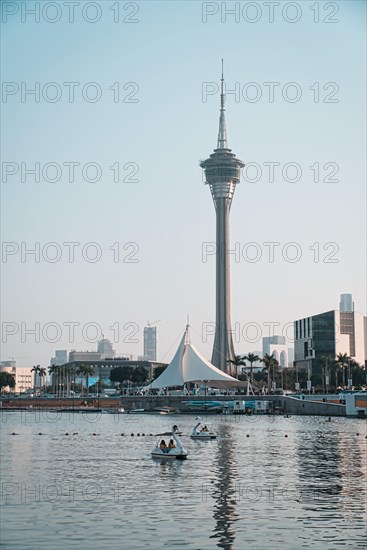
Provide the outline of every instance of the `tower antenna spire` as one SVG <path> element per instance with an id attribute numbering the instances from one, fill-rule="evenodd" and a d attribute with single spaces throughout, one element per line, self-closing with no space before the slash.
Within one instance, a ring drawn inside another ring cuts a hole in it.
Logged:
<path id="1" fill-rule="evenodd" d="M 221 61 L 222 65 L 221 83 L 221 105 L 223 109 L 224 107 L 224 62 L 223 57 Z M 222 102 L 223 100 L 223 104 Z"/>
<path id="2" fill-rule="evenodd" d="M 219 130 L 218 134 L 217 149 L 228 149 L 227 134 L 226 126 L 225 111 L 225 105 L 224 82 L 224 61 L 222 57 L 221 63 L 222 61 L 221 84 L 221 90 L 220 111 Z"/>

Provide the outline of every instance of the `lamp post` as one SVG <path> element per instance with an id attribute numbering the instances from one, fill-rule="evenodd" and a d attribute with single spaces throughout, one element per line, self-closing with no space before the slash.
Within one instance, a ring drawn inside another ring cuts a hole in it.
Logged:
<path id="1" fill-rule="evenodd" d="M 342 365 L 342 383 L 343 389 L 345 389 L 347 385 L 346 380 L 346 373 L 347 365 L 348 364 L 344 363 Z"/>
<path id="2" fill-rule="evenodd" d="M 351 390 L 352 389 L 353 383 L 351 375 L 351 371 L 350 358 L 348 358 L 348 386 Z"/>
<path id="3" fill-rule="evenodd" d="M 307 367 L 308 375 L 307 384 L 307 388 L 309 395 L 311 392 L 311 388 L 312 386 L 310 376 L 310 366 L 308 362 Z"/>
<path id="4" fill-rule="evenodd" d="M 72 387 L 73 385 L 72 401 L 73 399 L 72 403 L 73 409 L 75 408 L 75 369 L 76 371 L 75 366 L 74 364 L 72 372 L 73 376 L 73 380 Z"/>
<path id="5" fill-rule="evenodd" d="M 206 383 L 207 385 L 208 380 L 203 380 L 204 386 L 204 405 L 205 417 L 207 414 L 207 403 L 206 399 L 207 393 L 207 388 Z"/>
<path id="6" fill-rule="evenodd" d="M 100 392 L 101 374 L 101 365 L 99 365 L 98 380 L 96 384 L 97 392 L 97 407 L 99 410 L 100 400 Z"/>

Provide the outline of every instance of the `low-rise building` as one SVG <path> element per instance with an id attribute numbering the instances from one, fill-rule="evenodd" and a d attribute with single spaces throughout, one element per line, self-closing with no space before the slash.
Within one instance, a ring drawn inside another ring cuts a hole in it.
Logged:
<path id="1" fill-rule="evenodd" d="M 137 361 L 131 360 L 119 357 L 117 358 L 113 358 L 98 360 L 76 360 L 70 361 L 61 368 L 65 370 L 66 374 L 70 368 L 76 374 L 81 366 L 89 366 L 93 369 L 93 373 L 89 377 L 89 385 L 93 385 L 98 380 L 102 380 L 105 384 L 110 385 L 110 374 L 112 369 L 119 367 L 131 367 L 135 368 L 141 366 L 147 369 L 149 375 L 149 379 L 153 378 L 154 370 L 158 367 L 163 366 L 167 366 L 167 363 L 163 363 L 155 361 L 147 361 L 149 360 Z M 75 377 L 75 381 L 84 377 L 79 375 Z"/>
<path id="2" fill-rule="evenodd" d="M 102 357 L 102 354 L 98 352 L 92 351 L 78 351 L 72 350 L 69 354 L 69 359 L 68 363 L 85 362 L 87 363 L 93 361 L 101 361 Z"/>
<path id="3" fill-rule="evenodd" d="M 17 367 L 15 361 L 2 361 L 0 364 L 0 372 L 6 372 L 13 375 L 15 380 L 15 388 L 5 388 L 4 387 L 5 391 L 10 391 L 16 393 L 23 393 L 33 388 L 34 378 L 32 371 L 32 367 Z"/>

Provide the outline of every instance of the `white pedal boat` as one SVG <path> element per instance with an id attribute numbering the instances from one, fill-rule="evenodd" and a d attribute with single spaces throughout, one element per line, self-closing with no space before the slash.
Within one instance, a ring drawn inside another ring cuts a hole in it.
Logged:
<path id="1" fill-rule="evenodd" d="M 156 447 L 152 450 L 151 455 L 153 458 L 166 459 L 176 459 L 183 460 L 187 458 L 187 451 L 185 450 L 179 437 L 174 431 L 171 431 L 160 434 L 156 434 L 157 439 L 156 443 Z M 170 441 L 173 441 L 174 448 L 169 448 Z"/>
<path id="2" fill-rule="evenodd" d="M 197 417 L 199 418 L 196 418 L 197 423 L 192 430 L 190 437 L 193 439 L 204 440 L 212 440 L 217 438 L 217 434 L 209 429 L 207 426 L 202 424 L 201 418 Z"/>

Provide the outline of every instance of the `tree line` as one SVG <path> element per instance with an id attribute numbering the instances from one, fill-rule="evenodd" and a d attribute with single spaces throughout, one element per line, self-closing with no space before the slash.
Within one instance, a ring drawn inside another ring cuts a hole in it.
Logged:
<path id="1" fill-rule="evenodd" d="M 295 389 L 295 383 L 306 386 L 307 380 L 311 380 L 313 386 L 320 391 L 324 391 L 328 389 L 336 391 L 341 388 L 348 386 L 348 380 L 351 380 L 354 387 L 360 387 L 366 384 L 366 370 L 353 359 L 346 354 L 339 353 L 336 357 L 330 356 L 322 356 L 314 361 L 312 372 L 294 367 L 281 368 L 279 362 L 274 355 L 265 354 L 262 358 L 252 352 L 245 355 L 236 355 L 234 359 L 229 362 L 236 367 L 237 373 L 239 366 L 249 370 L 249 374 L 239 374 L 237 379 L 245 381 L 249 380 L 251 384 L 270 389 L 275 388 Z M 52 385 L 48 386 L 47 390 L 59 395 L 69 396 L 78 391 L 87 395 L 93 389 L 93 393 L 100 391 L 108 385 L 100 378 L 93 387 L 89 387 L 89 378 L 95 374 L 93 365 L 83 364 L 76 368 L 71 365 L 51 365 L 48 369 L 49 374 L 52 375 Z M 125 385 L 139 386 L 146 385 L 149 381 L 149 371 L 142 365 L 137 367 L 121 366 L 112 369 L 110 373 L 110 382 L 119 384 L 120 390 Z M 35 365 L 31 370 L 34 374 L 34 388 L 46 391 L 46 368 Z M 15 388 L 15 379 L 13 374 L 6 372 L 0 372 L 0 390 L 7 387 Z M 158 378 L 167 367 L 162 366 L 154 368 L 153 379 Z M 258 362 L 263 363 L 263 368 L 255 374 L 253 365 Z M 76 377 L 81 378 L 85 383 L 77 384 Z"/>
<path id="2" fill-rule="evenodd" d="M 361 365 L 345 353 L 339 353 L 336 357 L 330 356 L 322 356 L 313 362 L 312 373 L 305 369 L 294 367 L 288 367 L 282 368 L 274 355 L 265 354 L 263 358 L 253 353 L 249 353 L 245 356 L 236 355 L 234 360 L 230 361 L 236 368 L 240 367 L 249 368 L 250 374 L 240 374 L 238 378 L 245 381 L 249 380 L 251 384 L 257 383 L 271 390 L 272 387 L 283 388 L 285 382 L 293 391 L 296 383 L 304 386 L 309 379 L 313 385 L 317 390 L 324 391 L 331 388 L 335 391 L 339 388 L 348 387 L 348 383 L 351 379 L 353 387 L 360 387 L 366 384 L 366 372 L 365 367 Z M 261 370 L 255 373 L 253 371 L 253 364 L 257 362 L 262 362 L 264 366 Z"/>

